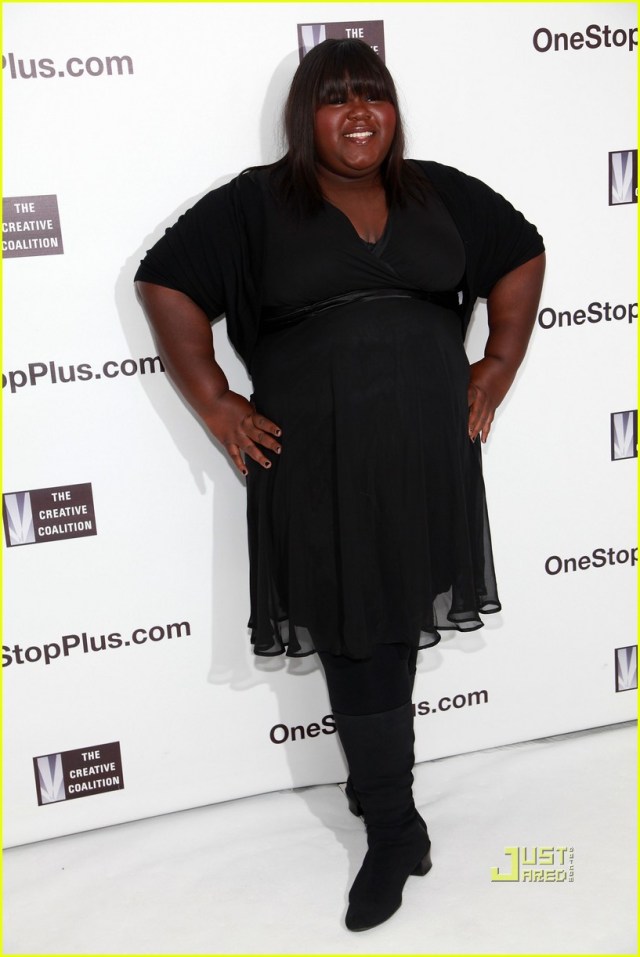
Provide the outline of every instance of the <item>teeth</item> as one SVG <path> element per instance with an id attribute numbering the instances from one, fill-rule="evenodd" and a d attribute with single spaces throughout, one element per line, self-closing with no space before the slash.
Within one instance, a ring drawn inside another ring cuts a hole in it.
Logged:
<path id="1" fill-rule="evenodd" d="M 373 135 L 373 131 L 361 131 L 359 132 L 349 133 L 344 135 L 348 138 L 367 138 Z"/>

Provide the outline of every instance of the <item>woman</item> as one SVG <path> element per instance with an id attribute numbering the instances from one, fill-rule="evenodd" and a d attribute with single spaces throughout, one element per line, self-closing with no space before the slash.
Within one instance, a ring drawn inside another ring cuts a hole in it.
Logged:
<path id="1" fill-rule="evenodd" d="M 408 875 L 425 873 L 431 868 L 429 835 L 412 798 L 413 722 L 411 695 L 418 649 L 438 642 L 438 628 L 481 628 L 480 613 L 499 611 L 477 438 L 486 441 L 496 409 L 507 392 L 523 359 L 536 314 L 544 267 L 543 243 L 536 230 L 507 201 L 480 182 L 439 163 L 405 161 L 403 132 L 393 80 L 379 58 L 361 41 L 326 40 L 305 56 L 293 80 L 285 109 L 288 152 L 277 164 L 248 171 L 201 199 L 148 253 L 135 278 L 168 374 L 247 480 L 253 645 L 256 655 L 319 653 L 350 774 L 348 793 L 351 810 L 365 817 L 369 849 L 349 895 L 346 927 L 361 931 L 384 921 L 399 908 Z M 252 400 L 232 392 L 214 356 L 209 322 L 225 311 L 229 336 L 253 378 Z M 487 296 L 490 330 L 484 359 L 469 367 L 462 342 L 476 297 Z"/>

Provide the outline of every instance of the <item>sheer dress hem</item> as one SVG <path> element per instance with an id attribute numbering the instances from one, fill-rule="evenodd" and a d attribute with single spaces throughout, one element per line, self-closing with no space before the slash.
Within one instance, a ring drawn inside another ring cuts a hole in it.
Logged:
<path id="1" fill-rule="evenodd" d="M 372 652 L 363 655 L 345 654 L 344 650 L 337 651 L 330 647 L 317 648 L 307 628 L 294 627 L 294 638 L 290 634 L 290 622 L 288 618 L 282 618 L 277 623 L 272 621 L 272 643 L 268 651 L 263 639 L 259 639 L 250 621 L 248 627 L 252 630 L 251 644 L 254 655 L 258 657 L 274 657 L 283 656 L 297 658 L 307 657 L 320 651 L 328 651 L 359 659 L 369 658 Z M 380 644 L 401 643 L 423 650 L 436 646 L 441 640 L 440 631 L 457 631 L 461 633 L 475 632 L 484 627 L 485 623 L 479 618 L 479 614 L 486 615 L 499 613 L 502 609 L 501 602 L 493 599 L 485 602 L 475 612 L 455 613 L 449 616 L 447 622 L 440 622 L 432 629 L 422 629 L 416 642 L 393 635 L 386 641 L 373 641 L 372 645 Z"/>

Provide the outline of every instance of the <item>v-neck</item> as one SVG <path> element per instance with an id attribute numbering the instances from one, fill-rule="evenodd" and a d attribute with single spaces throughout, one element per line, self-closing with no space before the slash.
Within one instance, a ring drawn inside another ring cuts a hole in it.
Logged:
<path id="1" fill-rule="evenodd" d="M 350 218 L 345 212 L 329 200 L 323 199 L 325 206 L 335 210 L 339 215 L 347 224 L 353 234 L 363 248 L 374 254 L 379 254 L 386 244 L 390 230 L 391 214 L 391 207 L 387 211 L 387 218 L 382 232 L 379 238 L 375 243 L 371 244 L 360 235 Z"/>

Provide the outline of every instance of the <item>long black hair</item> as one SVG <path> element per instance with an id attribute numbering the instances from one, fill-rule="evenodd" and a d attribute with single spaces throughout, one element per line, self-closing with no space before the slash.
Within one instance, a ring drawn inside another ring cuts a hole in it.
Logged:
<path id="1" fill-rule="evenodd" d="M 404 159 L 405 137 L 395 84 L 387 67 L 367 43 L 358 39 L 328 39 L 314 47 L 302 60 L 293 78 L 284 109 L 284 129 L 288 148 L 286 154 L 276 165 L 284 197 L 301 212 L 313 212 L 323 204 L 316 172 L 316 154 L 314 140 L 314 117 L 318 107 L 352 95 L 387 101 L 393 105 L 396 113 L 396 127 L 389 151 L 381 167 L 382 179 L 389 205 L 403 205 L 409 193 L 422 200 L 425 192 L 424 180 Z"/>

